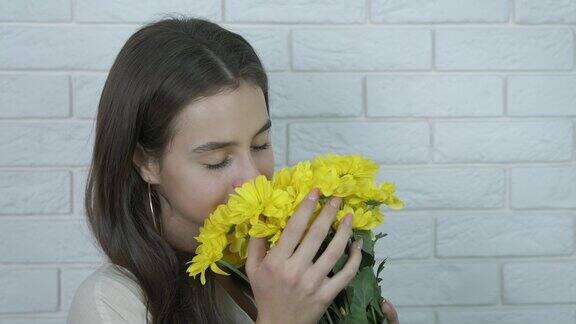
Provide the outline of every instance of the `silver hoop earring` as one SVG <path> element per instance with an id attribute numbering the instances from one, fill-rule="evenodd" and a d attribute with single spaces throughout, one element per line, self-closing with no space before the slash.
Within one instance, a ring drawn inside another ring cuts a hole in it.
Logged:
<path id="1" fill-rule="evenodd" d="M 151 192 L 151 186 L 149 182 L 148 183 L 148 192 L 149 204 L 152 215 L 153 222 L 156 229 L 158 233 L 162 236 L 162 232 L 161 229 L 158 224 L 156 215 L 155 214 L 152 203 Z"/>

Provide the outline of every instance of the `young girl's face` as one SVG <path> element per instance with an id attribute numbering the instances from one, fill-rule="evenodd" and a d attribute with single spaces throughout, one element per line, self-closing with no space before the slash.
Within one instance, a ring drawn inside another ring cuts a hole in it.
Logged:
<path id="1" fill-rule="evenodd" d="M 155 174 L 154 180 L 161 196 L 162 216 L 165 238 L 174 246 L 182 250 L 193 252 L 197 244 L 192 236 L 197 236 L 199 227 L 203 224 L 204 220 L 219 204 L 226 203 L 229 195 L 237 187 L 261 174 L 271 180 L 274 170 L 274 158 L 271 145 L 270 122 L 263 93 L 260 88 L 244 81 L 240 87 L 232 91 L 225 91 L 189 104 L 178 117 L 178 124 L 175 136 L 163 159 L 163 168 Z"/>

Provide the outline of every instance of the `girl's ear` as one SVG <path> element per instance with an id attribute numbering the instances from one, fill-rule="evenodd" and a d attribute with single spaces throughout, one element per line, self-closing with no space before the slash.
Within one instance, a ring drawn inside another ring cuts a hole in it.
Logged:
<path id="1" fill-rule="evenodd" d="M 134 151 L 133 160 L 134 165 L 139 173 L 143 180 L 151 184 L 159 184 L 159 166 L 155 158 L 146 153 L 139 143 L 138 143 Z"/>

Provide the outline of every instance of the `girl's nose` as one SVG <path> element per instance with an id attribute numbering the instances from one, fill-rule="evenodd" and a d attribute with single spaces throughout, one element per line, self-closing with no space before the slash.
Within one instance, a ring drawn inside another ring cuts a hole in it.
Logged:
<path id="1" fill-rule="evenodd" d="M 252 158 L 248 158 L 248 161 L 243 165 L 245 165 L 239 175 L 232 181 L 233 188 L 235 188 L 239 187 L 244 183 L 254 179 L 259 175 L 262 174 L 253 160 Z"/>

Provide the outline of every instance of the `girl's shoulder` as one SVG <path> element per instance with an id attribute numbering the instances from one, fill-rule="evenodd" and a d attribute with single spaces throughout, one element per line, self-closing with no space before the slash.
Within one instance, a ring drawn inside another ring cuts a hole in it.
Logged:
<path id="1" fill-rule="evenodd" d="M 89 324 L 98 323 L 145 323 L 147 311 L 144 302 L 144 295 L 133 274 L 125 268 L 109 263 L 105 263 L 88 276 L 79 286 L 74 296 L 68 315 L 67 323 L 85 323 Z"/>

